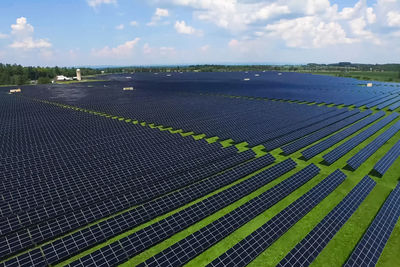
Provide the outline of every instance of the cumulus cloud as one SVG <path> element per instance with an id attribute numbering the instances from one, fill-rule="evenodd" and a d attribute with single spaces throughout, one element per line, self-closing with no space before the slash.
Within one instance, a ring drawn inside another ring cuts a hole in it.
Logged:
<path id="1" fill-rule="evenodd" d="M 157 8 L 150 22 L 146 24 L 149 26 L 155 26 L 160 21 L 164 18 L 169 17 L 169 11 L 167 9 Z"/>
<path id="2" fill-rule="evenodd" d="M 11 48 L 18 49 L 29 50 L 37 48 L 41 49 L 46 48 L 50 48 L 52 45 L 48 40 L 44 39 L 34 39 L 33 35 L 34 33 L 34 27 L 28 23 L 26 17 L 21 17 L 16 20 L 16 24 L 11 25 L 11 31 L 13 42 L 10 46 Z"/>
<path id="3" fill-rule="evenodd" d="M 88 5 L 91 7 L 95 8 L 103 4 L 116 4 L 117 2 L 117 0 L 87 0 Z"/>
<path id="4" fill-rule="evenodd" d="M 267 25 L 266 29 L 271 36 L 277 36 L 283 39 L 288 47 L 317 48 L 338 44 L 349 44 L 356 41 L 347 37 L 343 28 L 337 22 L 331 22 L 327 23 L 316 17 L 312 16 L 305 17 L 289 20 L 281 20 L 276 23 Z"/>
<path id="5" fill-rule="evenodd" d="M 400 27 L 400 12 L 399 12 L 392 11 L 387 14 L 387 22 L 389 26 L 394 27 Z"/>
<path id="6" fill-rule="evenodd" d="M 125 26 L 123 25 L 125 24 L 122 24 L 118 25 L 114 28 L 117 30 L 123 30 Z"/>
<path id="7" fill-rule="evenodd" d="M 245 2 L 240 2 L 236 0 L 171 0 L 169 1 L 176 5 L 190 7 L 195 9 L 194 15 L 197 19 L 214 23 L 219 27 L 227 29 L 234 32 L 244 30 L 246 30 L 248 25 L 259 22 L 265 21 L 273 17 L 285 14 L 289 14 L 290 10 L 288 6 L 284 4 L 267 2 L 267 3 L 251 1 Z"/>
<path id="8" fill-rule="evenodd" d="M 203 45 L 205 46 L 201 46 L 200 49 L 202 52 L 206 52 L 209 51 L 210 47 L 210 45 Z"/>
<path id="9" fill-rule="evenodd" d="M 175 25 L 174 27 L 177 32 L 181 34 L 185 34 L 189 35 L 196 34 L 200 34 L 201 32 L 190 26 L 186 24 L 186 22 L 182 20 L 183 21 L 176 21 Z"/>
<path id="10" fill-rule="evenodd" d="M 133 27 L 135 27 L 139 25 L 137 21 L 131 21 L 129 24 Z"/>
<path id="11" fill-rule="evenodd" d="M 156 47 L 152 47 L 147 43 L 145 43 L 143 47 L 143 54 L 147 56 L 150 56 L 156 58 L 160 56 L 164 56 L 163 57 L 167 56 L 171 56 L 176 54 L 177 53 L 175 48 L 174 47 L 166 46 Z"/>
<path id="12" fill-rule="evenodd" d="M 140 41 L 140 38 L 135 38 L 134 40 L 128 41 L 116 47 L 111 48 L 107 46 L 99 50 L 95 49 L 92 50 L 92 55 L 97 56 L 95 57 L 113 58 L 117 57 L 118 58 L 128 57 L 133 55 L 134 49 L 139 41 Z"/>

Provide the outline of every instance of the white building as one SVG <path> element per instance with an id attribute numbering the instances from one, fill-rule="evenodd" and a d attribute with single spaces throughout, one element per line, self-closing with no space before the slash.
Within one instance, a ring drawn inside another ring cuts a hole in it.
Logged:
<path id="1" fill-rule="evenodd" d="M 72 78 L 64 76 L 65 75 L 60 75 L 56 76 L 56 81 L 71 81 L 72 79 Z"/>
<path id="2" fill-rule="evenodd" d="M 81 73 L 80 69 L 77 69 L 76 72 L 76 76 L 78 81 L 81 81 L 82 80 Z"/>

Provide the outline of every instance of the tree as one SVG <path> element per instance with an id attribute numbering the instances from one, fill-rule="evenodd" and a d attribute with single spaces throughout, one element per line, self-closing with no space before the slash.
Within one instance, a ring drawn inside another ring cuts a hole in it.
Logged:
<path id="1" fill-rule="evenodd" d="M 38 84 L 49 84 L 51 81 L 52 80 L 48 77 L 39 77 L 38 80 Z"/>

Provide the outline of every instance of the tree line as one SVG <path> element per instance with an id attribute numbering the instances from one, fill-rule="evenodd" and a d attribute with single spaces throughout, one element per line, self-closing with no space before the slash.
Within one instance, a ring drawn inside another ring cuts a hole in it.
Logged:
<path id="1" fill-rule="evenodd" d="M 76 68 L 57 67 L 24 67 L 20 65 L 12 64 L 4 64 L 0 63 L 0 85 L 21 85 L 28 84 L 32 81 L 36 81 L 39 83 L 50 83 L 53 78 L 58 75 L 63 75 L 69 77 L 76 76 Z M 81 68 L 82 75 L 92 75 L 101 73 L 101 70 L 88 68 Z"/>
<path id="2" fill-rule="evenodd" d="M 97 68 L 80 68 L 83 76 L 101 74 L 103 70 L 106 73 L 123 73 L 146 72 L 222 72 L 245 71 L 311 71 L 336 71 L 341 72 L 337 75 L 345 75 L 349 71 L 367 71 L 371 70 L 376 71 L 398 71 L 398 76 L 400 80 L 400 64 L 383 64 L 379 65 L 363 64 L 353 64 L 349 62 L 343 62 L 334 64 L 316 64 L 312 63 L 305 65 L 197 65 L 175 66 L 141 66 L 121 67 Z M 0 64 L 0 85 L 19 85 L 28 84 L 34 81 L 40 84 L 50 83 L 53 78 L 58 75 L 63 75 L 68 77 L 72 77 L 76 75 L 76 68 L 57 67 L 24 67 L 20 65 Z"/>

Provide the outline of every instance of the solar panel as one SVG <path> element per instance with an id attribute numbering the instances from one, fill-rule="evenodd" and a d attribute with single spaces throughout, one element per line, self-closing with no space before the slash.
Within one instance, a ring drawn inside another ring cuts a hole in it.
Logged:
<path id="1" fill-rule="evenodd" d="M 347 176 L 340 171 L 338 169 L 301 197 L 287 207 L 262 226 L 210 263 L 209 266 L 246 266 L 271 245 L 317 205 L 343 182 Z M 154 257 L 144 263 L 153 266 L 155 266 L 158 261 L 153 261 Z"/>
<path id="2" fill-rule="evenodd" d="M 386 97 L 375 101 L 366 105 L 367 108 L 373 108 L 375 106 L 385 102 L 392 99 L 396 97 L 397 96 L 391 95 L 390 95 Z"/>
<path id="3" fill-rule="evenodd" d="M 308 160 L 323 152 L 327 149 L 338 143 L 353 134 L 370 124 L 381 118 L 385 115 L 385 112 L 381 111 L 359 122 L 328 138 L 311 147 L 307 149 L 302 152 L 303 157 Z"/>
<path id="4" fill-rule="evenodd" d="M 400 107 L 400 101 L 394 104 L 389 107 L 389 111 L 394 111 Z"/>
<path id="5" fill-rule="evenodd" d="M 329 164 L 332 164 L 349 152 L 364 141 L 384 127 L 394 120 L 399 116 L 397 113 L 394 113 L 384 118 L 357 135 L 323 156 L 324 160 Z"/>
<path id="6" fill-rule="evenodd" d="M 399 182 L 395 189 L 391 193 L 385 202 L 362 238 L 358 243 L 350 257 L 344 265 L 345 267 L 356 266 L 375 266 L 400 216 L 400 184 Z"/>
<path id="7" fill-rule="evenodd" d="M 370 157 L 379 149 L 400 130 L 400 122 L 398 122 L 378 137 L 364 148 L 360 151 L 357 154 L 347 161 L 348 165 L 354 170 L 355 170 L 359 167 Z"/>
<path id="8" fill-rule="evenodd" d="M 391 105 L 395 104 L 395 103 L 400 101 L 400 97 L 395 97 L 397 98 L 392 99 L 381 104 L 377 106 L 377 108 L 378 110 L 383 109 Z"/>
<path id="9" fill-rule="evenodd" d="M 186 204 L 234 181 L 273 163 L 274 159 L 270 154 L 241 165 L 196 184 L 187 187 L 181 190 L 154 200 L 120 215 L 102 222 L 91 227 L 55 241 L 44 246 L 44 252 L 48 263 L 54 264 L 65 258 L 70 257 L 80 252 L 83 248 L 79 246 L 81 239 L 86 240 L 87 246 L 93 246 L 103 241 L 132 228 Z M 72 238 L 67 250 L 58 244 L 66 243 L 68 238 Z M 62 258 L 55 256 L 64 253 L 64 251 L 69 252 Z M 103 233 L 110 232 L 110 235 L 103 236 Z M 46 256 L 48 255 L 54 255 L 53 258 Z"/>
<path id="10" fill-rule="evenodd" d="M 172 215 L 132 234 L 125 238 L 121 239 L 121 242 L 131 242 L 130 251 L 124 251 L 129 257 L 133 257 L 147 248 L 154 245 L 179 232 L 219 210 L 249 194 L 260 187 L 265 185 L 296 167 L 296 163 L 292 160 L 288 159 L 271 167 L 268 169 L 236 185 L 203 200 Z M 73 266 L 93 257 L 88 255 L 71 264 Z M 294 184 L 283 188 L 280 190 L 289 190 L 297 184 Z M 307 169 L 312 173 L 312 169 L 319 169 L 315 166 Z M 108 250 L 108 247 L 100 250 Z M 284 197 L 279 195 L 275 197 Z M 270 202 L 275 201 L 272 198 Z"/>
<path id="11" fill-rule="evenodd" d="M 375 165 L 374 170 L 382 176 L 386 173 L 393 164 L 400 156 L 400 141 L 398 141 L 387 153 L 379 162 Z"/>
<path id="12" fill-rule="evenodd" d="M 352 116 L 351 117 L 331 125 L 319 131 L 302 138 L 281 148 L 284 154 L 285 155 L 289 155 L 305 147 L 310 145 L 315 142 L 324 138 L 329 135 L 342 129 L 347 126 L 356 122 L 364 118 L 372 113 L 372 111 L 367 111 L 360 113 L 356 112 L 356 115 Z"/>
<path id="13" fill-rule="evenodd" d="M 314 227 L 312 231 L 289 252 L 280 262 L 277 266 L 281 267 L 286 266 L 297 266 L 308 265 L 313 262 L 318 255 L 352 215 L 375 186 L 376 182 L 367 176 L 353 188 L 349 194 L 319 223 Z"/>
<path id="14" fill-rule="evenodd" d="M 270 151 L 307 135 L 324 128 L 328 126 L 344 119 L 353 115 L 359 111 L 352 110 L 354 111 L 342 110 L 341 110 L 343 113 L 334 117 L 328 119 L 321 122 L 300 130 L 281 137 L 270 141 L 264 144 L 265 148 L 266 146 L 267 151 Z"/>

